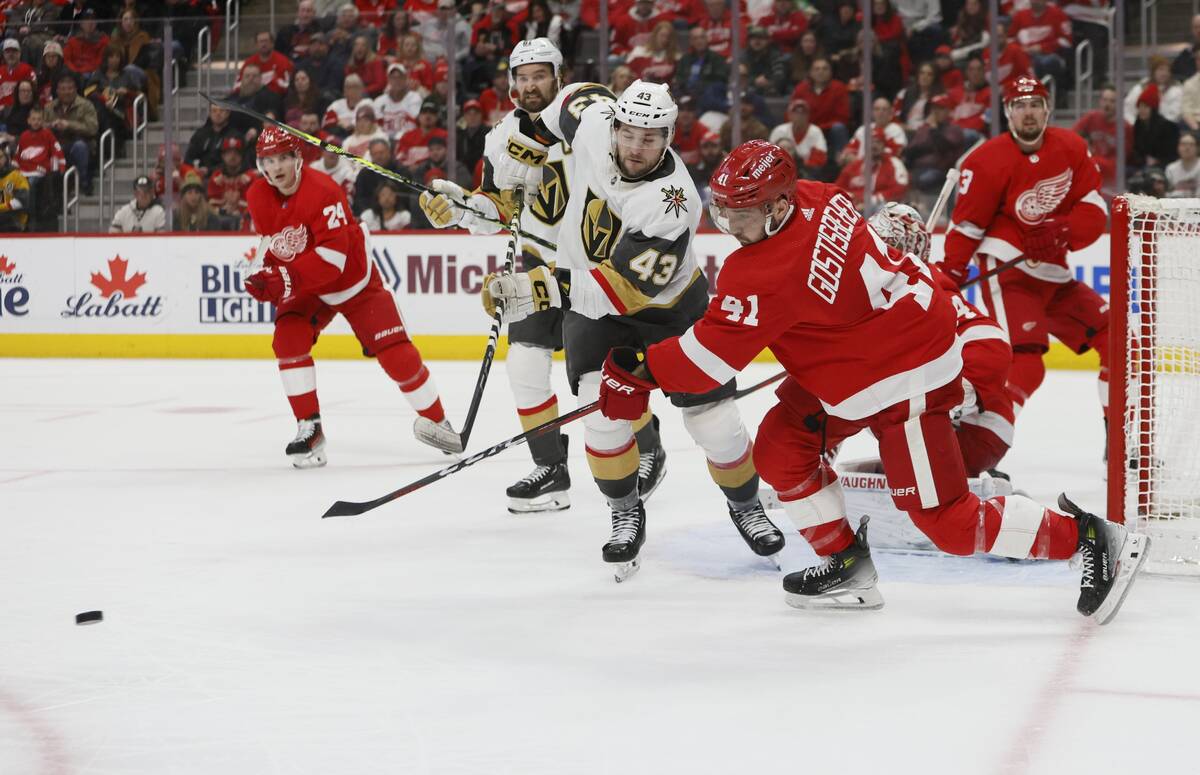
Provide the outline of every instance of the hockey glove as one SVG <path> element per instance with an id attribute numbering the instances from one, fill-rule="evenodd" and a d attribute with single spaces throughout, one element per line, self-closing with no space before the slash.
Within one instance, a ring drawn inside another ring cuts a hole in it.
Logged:
<path id="1" fill-rule="evenodd" d="M 650 376 L 644 362 L 644 353 L 630 347 L 619 347 L 611 349 L 602 368 L 599 399 L 600 411 L 607 418 L 613 420 L 635 420 L 643 416 L 648 407 L 650 394 L 657 386 Z"/>
<path id="2" fill-rule="evenodd" d="M 1031 264 L 1046 263 L 1065 265 L 1065 258 L 1069 248 L 1069 222 L 1064 218 L 1051 217 L 1027 230 L 1024 241 L 1024 250 L 1026 258 Z"/>
<path id="3" fill-rule="evenodd" d="M 505 145 L 505 155 L 495 163 L 493 174 L 494 183 L 502 191 L 514 190 L 519 187 L 523 188 L 527 205 L 536 199 L 548 153 L 548 147 L 520 132 L 515 132 Z"/>
<path id="4" fill-rule="evenodd" d="M 528 272 L 492 274 L 485 278 L 481 295 L 485 311 L 490 315 L 494 313 L 497 304 L 502 308 L 502 320 L 507 323 L 517 322 L 535 313 L 563 306 L 563 299 L 559 283 L 552 270 L 543 265 Z"/>
<path id="5" fill-rule="evenodd" d="M 451 181 L 438 179 L 432 182 L 432 189 L 438 193 L 434 195 L 427 192 L 422 192 L 419 197 L 419 205 L 429 221 L 436 229 L 443 229 L 461 225 L 463 217 L 466 213 L 462 206 L 466 199 L 466 193 L 464 189 Z"/>
<path id="6" fill-rule="evenodd" d="M 293 286 L 290 275 L 284 267 L 269 267 L 249 276 L 245 282 L 246 291 L 255 299 L 261 302 L 267 302 L 278 304 L 292 295 Z"/>

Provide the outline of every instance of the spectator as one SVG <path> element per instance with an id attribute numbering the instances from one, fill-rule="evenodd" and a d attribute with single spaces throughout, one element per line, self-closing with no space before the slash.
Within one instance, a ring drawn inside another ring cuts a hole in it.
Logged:
<path id="1" fill-rule="evenodd" d="M 495 47 L 485 39 L 481 39 L 472 46 L 470 54 L 464 62 L 459 74 L 459 82 L 466 93 L 470 95 L 480 95 L 489 88 L 502 64 L 505 68 L 508 64 L 497 55 Z"/>
<path id="2" fill-rule="evenodd" d="M 946 45 L 936 47 L 934 63 L 943 91 L 947 93 L 954 89 L 961 87 L 964 79 L 963 73 L 954 63 L 950 46 Z"/>
<path id="3" fill-rule="evenodd" d="M 827 144 L 823 133 L 810 122 L 810 107 L 804 99 L 793 99 L 788 106 L 788 123 L 781 124 L 773 129 L 769 137 L 769 141 L 782 147 L 784 141 L 791 140 L 791 150 L 797 161 L 797 165 L 802 177 L 806 179 L 825 179 L 825 170 L 829 161 Z"/>
<path id="4" fill-rule="evenodd" d="M 295 71 L 287 95 L 283 98 L 284 120 L 287 124 L 295 125 L 298 121 L 300 116 L 308 112 L 323 113 L 327 103 L 320 94 L 311 74 L 307 69 L 299 69 Z"/>
<path id="5" fill-rule="evenodd" d="M 1052 75 L 1059 95 L 1066 95 L 1066 86 L 1067 63 L 1072 55 L 1072 33 L 1070 20 L 1058 6 L 1048 4 L 1047 0 L 1030 0 L 1029 7 L 1014 13 L 1009 32 L 1031 57 L 1036 77 L 1043 79 Z"/>
<path id="6" fill-rule="evenodd" d="M 374 98 L 381 94 L 387 85 L 387 80 L 384 67 L 384 60 L 376 55 L 370 50 L 367 38 L 359 35 L 354 41 L 350 57 L 345 68 L 346 75 L 357 75 L 363 82 L 365 90 L 370 97 Z"/>
<path id="7" fill-rule="evenodd" d="M 109 36 L 98 30 L 95 11 L 86 8 L 81 15 L 77 30 L 67 39 L 64 51 L 64 59 L 68 68 L 75 72 L 85 76 L 101 68 L 103 52 L 109 42 Z"/>
<path id="8" fill-rule="evenodd" d="M 61 10 L 59 5 L 48 0 L 22 0 L 14 4 L 6 3 L 2 6 L 7 8 L 8 28 L 17 34 L 22 43 L 22 60 L 35 63 L 48 42 L 53 42 L 56 24 L 60 17 Z M 62 56 L 61 46 L 58 54 Z"/>
<path id="9" fill-rule="evenodd" d="M 709 182 L 712 175 L 724 159 L 726 154 L 722 147 L 720 139 L 716 134 L 708 134 L 701 139 L 700 146 L 700 159 L 695 165 L 688 165 L 688 170 L 703 200 L 706 204 L 710 201 L 709 190 Z"/>
<path id="10" fill-rule="evenodd" d="M 10 147 L 7 143 L 0 143 L 0 232 L 24 232 L 28 228 L 31 200 L 30 184 L 20 169 L 12 163 Z"/>
<path id="11" fill-rule="evenodd" d="M 1197 73 L 1196 55 L 1200 53 L 1200 13 L 1192 17 L 1190 25 L 1192 41 L 1178 53 L 1172 65 L 1172 73 L 1178 81 L 1185 81 Z"/>
<path id="12" fill-rule="evenodd" d="M 677 63 L 680 57 L 674 27 L 670 21 L 662 20 L 657 23 L 645 43 L 635 48 L 629 57 L 628 66 L 638 78 L 649 82 L 670 84 L 675 76 Z"/>
<path id="13" fill-rule="evenodd" d="M 98 116 L 91 102 L 78 96 L 78 87 L 74 74 L 66 73 L 59 77 L 56 87 L 57 98 L 49 105 L 49 126 L 64 149 L 69 165 L 77 167 L 83 191 L 89 196 L 92 191 L 92 173 L 90 165 L 94 144 L 98 131 Z"/>
<path id="14" fill-rule="evenodd" d="M 909 131 L 914 132 L 923 125 L 927 114 L 928 101 L 935 95 L 942 93 L 941 83 L 937 78 L 935 66 L 930 62 L 919 64 L 914 81 L 896 96 L 896 110 L 903 125 Z"/>
<path id="15" fill-rule="evenodd" d="M 908 141 L 907 135 L 904 128 L 895 119 L 894 107 L 886 97 L 877 97 L 872 103 L 872 128 L 882 128 L 885 136 L 885 142 L 890 152 L 898 156 L 902 154 Z M 839 164 L 844 164 L 850 160 L 861 155 L 864 135 L 864 126 L 859 126 L 853 136 L 838 158 Z"/>
<path id="16" fill-rule="evenodd" d="M 239 137 L 228 137 L 221 144 L 221 165 L 211 173 L 208 181 L 206 195 L 212 209 L 216 210 L 222 208 L 230 197 L 227 194 L 231 189 L 234 193 L 233 201 L 239 205 L 238 213 L 245 209 L 246 193 L 250 185 L 257 176 L 256 172 L 247 168 L 244 157 L 245 144 Z"/>
<path id="17" fill-rule="evenodd" d="M 188 143 L 184 157 L 184 161 L 200 169 L 203 175 L 218 167 L 222 160 L 222 149 L 227 138 L 241 138 L 242 132 L 231 123 L 231 115 L 230 110 L 210 103 L 208 120 L 194 132 Z"/>
<path id="18" fill-rule="evenodd" d="M 1181 104 L 1181 121 L 1189 131 L 1195 132 L 1200 129 L 1200 49 L 1194 54 L 1198 64 L 1197 73 L 1188 78 L 1182 85 Z"/>
<path id="19" fill-rule="evenodd" d="M 115 212 L 109 229 L 109 233 L 145 233 L 164 232 L 166 228 L 166 215 L 164 209 L 155 196 L 154 185 L 148 177 L 142 175 L 134 183 L 134 198 Z"/>
<path id="20" fill-rule="evenodd" d="M 965 59 L 974 53 L 987 46 L 989 39 L 988 31 L 989 27 L 986 7 L 983 0 L 965 0 L 960 10 L 955 24 L 950 31 L 951 42 L 955 48 L 952 55 L 955 60 Z"/>
<path id="21" fill-rule="evenodd" d="M 472 33 L 472 45 L 480 39 L 485 38 L 495 46 L 498 50 L 506 52 L 511 51 L 519 37 L 517 24 L 509 12 L 505 3 L 500 0 L 491 0 L 487 14 L 474 25 Z"/>
<path id="22" fill-rule="evenodd" d="M 421 96 L 418 92 L 409 90 L 407 74 L 403 65 L 392 63 L 387 70 L 387 89 L 374 102 L 375 111 L 384 132 L 394 141 L 409 130 L 415 127 L 422 100 Z"/>
<path id="23" fill-rule="evenodd" d="M 798 46 L 792 54 L 790 61 L 788 83 L 793 84 L 798 83 L 808 77 L 808 72 L 811 67 L 812 62 L 819 58 L 829 58 L 834 63 L 836 72 L 836 60 L 830 57 L 826 57 L 826 53 L 816 33 L 812 28 L 802 34 Z"/>
<path id="24" fill-rule="evenodd" d="M 756 24 L 766 29 L 772 44 L 781 51 L 789 51 L 795 48 L 804 32 L 808 29 L 809 23 L 808 18 L 803 12 L 796 10 L 795 0 L 774 0 L 771 13 L 761 17 Z"/>
<path id="25" fill-rule="evenodd" d="M 965 141 L 969 147 L 981 138 L 989 130 L 985 121 L 990 105 L 991 91 L 988 85 L 983 62 L 979 57 L 973 57 L 966 63 L 966 75 L 963 85 L 948 92 L 953 106 L 950 120 L 965 131 Z"/>
<path id="26" fill-rule="evenodd" d="M 825 135 L 830 152 L 835 158 L 848 141 L 848 126 L 850 119 L 849 93 L 844 83 L 833 78 L 831 62 L 827 59 L 818 59 L 813 62 L 807 79 L 799 83 L 791 96 L 791 100 L 802 99 L 809 105 L 811 119 Z"/>
<path id="27" fill-rule="evenodd" d="M 401 39 L 395 61 L 404 65 L 411 84 L 414 79 L 419 83 L 424 95 L 428 95 L 432 91 L 434 84 L 434 69 L 423 53 L 422 42 L 420 35 L 416 33 L 409 33 Z"/>
<path id="28" fill-rule="evenodd" d="M 860 57 L 859 41 L 862 29 L 854 0 L 838 0 L 834 13 L 823 18 L 820 42 L 840 80 L 848 80 L 858 74 Z M 794 72 L 794 79 L 798 81 L 807 77 L 808 69 Z M 816 57 L 809 55 L 808 60 L 809 68 Z M 801 43 L 803 48 L 805 41 L 803 36 Z"/>
<path id="29" fill-rule="evenodd" d="M 400 46 L 400 41 L 406 36 L 413 33 L 419 34 L 419 27 L 414 23 L 411 15 L 406 9 L 398 8 L 389 17 L 382 28 L 377 50 L 378 54 L 390 59 L 398 53 Z"/>
<path id="30" fill-rule="evenodd" d="M 0 131 L 0 142 L 10 142 L 14 140 L 29 127 L 28 117 L 33 109 L 41 106 L 37 103 L 35 86 L 31 80 L 22 80 L 16 86 L 12 103 L 6 108 L 0 111 L 0 122 L 5 128 Z"/>
<path id="31" fill-rule="evenodd" d="M 902 161 L 887 150 L 882 130 L 874 130 L 872 134 L 872 159 L 874 172 L 873 177 L 872 195 L 869 205 L 864 206 L 865 186 L 864 158 L 858 158 L 853 160 L 843 168 L 836 182 L 837 186 L 843 189 L 851 196 L 859 210 L 869 214 L 885 203 L 903 201 L 909 185 L 908 171 Z"/>
<path id="32" fill-rule="evenodd" d="M 298 5 L 295 23 L 285 25 L 279 29 L 275 41 L 275 50 L 294 62 L 307 56 L 311 35 L 321 31 L 321 25 L 317 18 L 313 0 L 301 0 Z"/>
<path id="33" fill-rule="evenodd" d="M 728 62 L 732 49 L 732 12 L 729 5 L 729 0 L 702 0 L 702 9 L 695 10 L 691 22 L 693 28 L 700 28 L 706 32 L 710 51 Z M 740 26 L 743 38 L 741 42 L 745 46 L 745 36 L 749 21 L 743 13 Z"/>
<path id="34" fill-rule="evenodd" d="M 678 113 L 672 147 L 677 151 L 685 165 L 692 166 L 700 161 L 700 142 L 712 133 L 705 125 L 698 120 L 695 98 L 688 95 L 681 98 L 678 103 Z"/>
<path id="35" fill-rule="evenodd" d="M 198 170 L 182 158 L 177 144 L 171 143 L 172 155 L 175 166 L 170 175 L 173 193 L 179 194 L 181 182 L 191 173 L 202 175 L 202 171 Z M 166 166 L 167 147 L 165 145 L 160 147 L 155 167 L 151 172 L 150 178 L 153 180 L 155 195 L 164 196 L 167 177 Z"/>
<path id="36" fill-rule="evenodd" d="M 350 55 L 354 39 L 360 36 L 366 36 L 370 42 L 370 46 L 373 50 L 378 37 L 376 29 L 361 25 L 359 11 L 353 4 L 345 3 L 338 7 L 335 26 L 327 34 L 331 53 L 343 60 L 348 60 Z"/>
<path id="37" fill-rule="evenodd" d="M 54 195 L 60 176 L 66 165 L 62 148 L 51 131 L 44 126 L 44 108 L 34 107 L 28 112 L 28 127 L 20 135 L 16 154 L 17 162 L 30 184 L 32 199 L 30 228 L 34 231 L 56 231 L 57 206 Z"/>
<path id="38" fill-rule="evenodd" d="M 1006 27 L 1002 21 L 993 30 L 997 38 L 997 51 L 1000 52 L 997 64 L 997 74 L 1001 84 L 1005 84 L 1022 75 L 1034 76 L 1032 60 L 1023 47 L 1016 41 L 1009 38 Z M 986 70 L 990 69 L 990 47 L 985 47 L 983 51 L 983 60 Z"/>
<path id="39" fill-rule="evenodd" d="M 242 79 L 236 91 L 228 98 L 230 102 L 249 108 L 261 114 L 278 119 L 284 115 L 282 98 L 272 91 L 264 87 L 262 79 L 259 74 L 257 65 L 247 62 L 242 68 Z M 239 114 L 239 123 L 252 130 L 256 137 L 261 130 L 261 121 L 245 114 Z"/>
<path id="40" fill-rule="evenodd" d="M 280 98 L 286 95 L 293 75 L 294 65 L 285 55 L 274 49 L 271 32 L 264 30 L 255 35 L 256 53 L 248 58 L 242 63 L 238 81 L 234 86 L 237 90 L 248 77 L 248 70 L 252 67 L 256 69 L 260 85 Z"/>
<path id="41" fill-rule="evenodd" d="M 58 81 L 64 74 L 72 74 L 63 61 L 63 48 L 57 41 L 49 40 L 44 47 L 42 57 L 42 64 L 37 73 L 35 82 L 39 90 L 39 102 L 44 106 L 49 105 L 56 95 Z"/>
<path id="42" fill-rule="evenodd" d="M 362 24 L 374 28 L 381 28 L 397 4 L 397 0 L 355 0 L 355 5 L 359 12 L 359 19 Z"/>
<path id="43" fill-rule="evenodd" d="M 226 189 L 224 198 L 214 210 L 224 228 L 231 231 L 250 232 L 252 226 L 248 208 L 244 200 L 239 200 L 236 189 Z"/>
<path id="44" fill-rule="evenodd" d="M 930 58 L 935 50 L 949 39 L 942 24 L 941 5 L 937 0 L 895 0 L 897 14 L 900 16 L 908 42 L 908 52 L 915 61 L 924 61 Z"/>
<path id="45" fill-rule="evenodd" d="M 454 167 L 450 168 L 446 137 L 435 135 L 428 140 L 428 155 L 426 160 L 413 169 L 413 177 L 428 186 L 436 179 L 447 179 L 465 187 L 470 185 L 471 175 L 467 168 L 460 162 L 456 160 Z"/>
<path id="46" fill-rule="evenodd" d="M 333 178 L 343 189 L 348 199 L 353 201 L 355 180 L 358 172 L 356 167 L 343 157 L 329 151 L 322 151 L 320 157 L 309 165 L 312 169 L 318 170 Z M 320 138 L 328 141 L 337 139 L 327 133 L 321 133 Z"/>
<path id="47" fill-rule="evenodd" d="M 516 107 L 509 93 L 508 66 L 506 61 L 500 61 L 496 68 L 491 85 L 480 93 L 479 100 L 484 109 L 486 122 L 494 126 L 502 117 Z"/>
<path id="48" fill-rule="evenodd" d="M 729 76 L 728 62 L 709 49 L 707 32 L 699 27 L 694 27 L 688 33 L 689 49 L 680 60 L 677 67 L 673 92 L 677 95 L 690 95 L 697 98 L 699 111 L 725 106 L 724 94 L 728 86 Z"/>
<path id="49" fill-rule="evenodd" d="M 361 169 L 355 180 L 352 208 L 356 214 L 361 215 L 375 200 L 375 192 L 378 187 L 386 183 L 388 179 L 368 169 Z M 394 159 L 391 144 L 385 141 L 376 140 L 371 143 L 368 152 L 370 160 L 375 164 L 396 174 L 408 178 L 412 178 L 412 173 Z M 402 197 L 402 205 L 407 208 L 419 209 L 416 203 L 416 195 L 411 197 Z"/>
<path id="50" fill-rule="evenodd" d="M 1179 136 L 1178 125 L 1164 118 L 1158 111 L 1159 99 L 1157 89 L 1152 87 L 1144 89 L 1137 103 L 1137 115 L 1133 127 L 1133 150 L 1135 163 L 1143 166 L 1164 167 L 1176 159 Z"/>
<path id="51" fill-rule="evenodd" d="M 315 113 L 304 113 L 300 118 L 298 128 L 303 132 L 314 137 L 319 137 L 322 133 L 320 117 Z M 320 158 L 321 152 L 320 148 L 310 143 L 301 143 L 300 148 L 300 155 L 305 165 L 310 165 L 315 161 Z M 255 151 L 254 147 L 249 147 L 246 157 L 254 157 Z"/>
<path id="52" fill-rule="evenodd" d="M 1071 129 L 1087 140 L 1091 154 L 1099 169 L 1106 186 L 1114 182 L 1117 162 L 1116 123 L 1118 117 L 1116 89 L 1107 85 L 1101 91 L 1097 110 L 1089 111 L 1079 118 Z M 1132 127 L 1125 121 L 1125 152 L 1127 156 L 1133 151 L 1133 138 Z"/>
<path id="53" fill-rule="evenodd" d="M 389 140 L 388 136 L 377 123 L 374 105 L 369 101 L 364 101 L 358 105 L 355 114 L 356 118 L 354 132 L 343 140 L 342 147 L 350 153 L 356 156 L 365 156 L 372 141 L 377 140 Z"/>
<path id="54" fill-rule="evenodd" d="M 310 35 L 307 56 L 297 62 L 296 69 L 308 70 L 324 101 L 333 100 L 343 93 L 345 74 L 345 59 L 331 53 L 325 34 L 320 32 Z"/>
<path id="55" fill-rule="evenodd" d="M 451 51 L 456 60 L 463 63 L 471 50 L 470 42 L 471 29 L 467 22 L 458 15 L 454 0 L 438 0 L 436 15 L 421 23 L 418 29 L 422 38 L 423 50 L 430 59 L 435 60 L 447 58 L 446 41 L 447 35 L 452 35 Z M 538 7 L 549 13 L 544 4 L 540 3 Z M 561 19 L 554 17 L 558 20 L 559 34 L 561 31 Z"/>
<path id="56" fill-rule="evenodd" d="M 367 100 L 362 80 L 356 75 L 346 76 L 343 85 L 343 97 L 332 102 L 327 109 L 322 123 L 325 130 L 334 131 L 341 135 L 347 134 L 353 130 L 356 118 L 356 112 L 359 104 Z"/>
<path id="57" fill-rule="evenodd" d="M 531 0 L 528 9 L 528 18 L 520 24 L 519 31 L 521 38 L 525 40 L 530 40 L 542 37 L 546 38 L 569 58 L 570 53 L 566 34 L 565 21 L 562 15 L 553 12 L 546 0 Z M 469 48 L 461 46 L 457 49 L 460 56 Z"/>
<path id="58" fill-rule="evenodd" d="M 436 13 L 436 0 L 405 0 L 404 4 L 405 8 L 412 17 L 414 25 L 418 25 L 422 22 L 433 17 Z"/>
<path id="59" fill-rule="evenodd" d="M 144 75 L 137 67 L 123 63 L 123 49 L 113 43 L 105 47 L 103 65 L 89 80 L 85 91 L 96 105 L 102 130 L 112 128 L 120 142 L 128 140 L 132 135 L 129 118 L 132 114 L 132 103 L 135 97 L 143 91 Z"/>
<path id="60" fill-rule="evenodd" d="M 619 97 L 635 79 L 635 75 L 629 66 L 623 64 L 616 67 L 610 77 L 609 87 L 612 92 Z"/>
<path id="61" fill-rule="evenodd" d="M 483 156 L 486 136 L 490 128 L 483 121 L 483 112 L 481 104 L 476 100 L 469 100 L 463 105 L 462 112 L 463 117 L 456 134 L 457 148 L 457 157 L 467 169 L 473 170 Z"/>
<path id="62" fill-rule="evenodd" d="M 1196 136 L 1189 132 L 1185 132 L 1180 137 L 1177 148 L 1179 158 L 1167 166 L 1165 172 L 1169 187 L 1169 197 L 1193 197 L 1200 193 L 1200 158 Z"/>
<path id="63" fill-rule="evenodd" d="M 429 141 L 435 137 L 440 137 L 444 140 L 447 136 L 446 130 L 437 126 L 438 107 L 435 101 L 427 99 L 423 102 L 418 117 L 418 126 L 402 135 L 397 144 L 395 154 L 400 163 L 410 168 L 416 168 L 429 158 Z"/>
<path id="64" fill-rule="evenodd" d="M 658 23 L 664 20 L 656 10 L 654 0 L 635 0 L 628 11 L 618 14 L 610 23 L 611 30 L 609 52 L 610 60 L 617 62 L 624 61 L 634 49 L 644 46 Z"/>
<path id="65" fill-rule="evenodd" d="M 787 71 L 785 59 L 778 49 L 772 45 L 767 30 L 763 27 L 754 26 L 749 29 L 747 49 L 743 53 L 742 58 L 750 90 L 764 97 L 785 96 Z"/>
<path id="66" fill-rule="evenodd" d="M 923 193 L 936 195 L 942 186 L 948 170 L 955 166 L 957 160 L 966 149 L 964 131 L 949 120 L 953 102 L 947 94 L 939 94 L 931 98 L 928 117 L 923 125 L 914 134 L 905 153 L 905 158 L 916 188 Z"/>
<path id="67" fill-rule="evenodd" d="M 765 140 L 769 137 L 771 130 L 755 114 L 756 103 L 752 95 L 747 93 L 742 95 L 739 104 L 741 119 L 741 141 L 745 142 L 758 139 Z M 728 151 L 733 148 L 732 139 L 733 120 L 727 120 L 722 127 L 720 134 L 723 148 Z"/>
<path id="68" fill-rule="evenodd" d="M 359 214 L 361 221 L 371 232 L 388 231 L 398 231 L 407 227 L 413 219 L 409 211 L 400 209 L 401 199 L 397 185 L 391 181 L 386 181 L 376 189 L 374 199 L 369 207 Z"/>
<path id="69" fill-rule="evenodd" d="M 0 110 L 10 107 L 13 103 L 16 89 L 19 82 L 24 81 L 34 82 L 36 75 L 32 67 L 28 64 L 20 61 L 20 44 L 15 38 L 8 38 L 3 41 L 2 48 L 2 57 L 3 61 L 0 65 Z"/>
<path id="70" fill-rule="evenodd" d="M 1152 88 L 1157 92 L 1159 101 L 1159 112 L 1163 118 L 1177 123 L 1181 120 L 1183 87 L 1172 76 L 1169 62 L 1163 57 L 1155 56 L 1150 59 L 1151 78 L 1144 79 L 1130 89 L 1125 97 L 1124 110 L 1126 120 L 1132 122 L 1137 118 L 1137 102 L 1143 92 Z"/>
<path id="71" fill-rule="evenodd" d="M 204 194 L 204 184 L 199 174 L 194 171 L 188 173 L 182 182 L 180 199 L 175 208 L 173 230 L 179 232 L 225 231 L 228 225 L 220 221 Z"/>

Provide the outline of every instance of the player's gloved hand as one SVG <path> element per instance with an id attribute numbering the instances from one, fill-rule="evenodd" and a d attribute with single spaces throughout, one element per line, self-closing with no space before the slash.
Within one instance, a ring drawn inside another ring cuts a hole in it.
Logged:
<path id="1" fill-rule="evenodd" d="M 526 205 L 530 204 L 536 199 L 548 153 L 548 147 L 520 132 L 514 132 L 505 145 L 505 155 L 494 165 L 493 176 L 494 184 L 501 190 L 523 189 Z"/>
<path id="2" fill-rule="evenodd" d="M 419 205 L 430 222 L 435 228 L 442 229 L 461 225 L 466 212 L 463 207 L 467 197 L 465 189 L 449 180 L 438 179 L 433 181 L 431 187 L 437 194 L 422 192 L 419 197 Z"/>
<path id="3" fill-rule="evenodd" d="M 492 274 L 485 278 L 481 295 L 485 311 L 490 315 L 494 314 L 496 305 L 500 305 L 504 322 L 510 323 L 517 322 L 535 313 L 563 306 L 562 293 L 557 279 L 552 270 L 545 266 L 540 266 L 527 273 L 504 273 Z"/>
<path id="4" fill-rule="evenodd" d="M 1065 258 L 1069 248 L 1069 223 L 1065 218 L 1051 217 L 1031 227 L 1026 233 L 1024 240 L 1024 252 L 1028 262 L 1039 263 L 1052 263 L 1065 265 Z"/>
<path id="5" fill-rule="evenodd" d="M 247 293 L 260 302 L 267 302 L 278 304 L 292 295 L 293 286 L 291 276 L 284 267 L 269 267 L 253 274 L 248 277 L 245 282 Z"/>
<path id="6" fill-rule="evenodd" d="M 635 420 L 643 416 L 648 407 L 650 394 L 657 386 L 653 381 L 644 363 L 644 353 L 630 347 L 619 347 L 611 349 L 602 368 L 599 399 L 600 411 L 606 418 L 616 420 Z"/>
<path id="7" fill-rule="evenodd" d="M 956 281 L 949 273 L 945 264 L 941 263 L 935 264 L 931 263 L 926 265 L 930 271 L 935 285 L 945 290 L 956 292 L 960 290 L 961 283 Z M 963 271 L 964 281 L 966 272 Z"/>
<path id="8" fill-rule="evenodd" d="M 943 275 L 952 285 L 954 290 L 959 289 L 968 278 L 970 266 L 968 262 L 960 266 L 955 266 L 942 262 L 937 265 Z"/>

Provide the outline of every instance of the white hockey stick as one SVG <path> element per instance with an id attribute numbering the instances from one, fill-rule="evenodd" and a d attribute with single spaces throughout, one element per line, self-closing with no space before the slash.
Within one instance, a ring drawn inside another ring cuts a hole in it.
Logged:
<path id="1" fill-rule="evenodd" d="M 943 212 L 948 202 L 950 196 L 953 192 L 958 183 L 960 174 L 958 168 L 951 168 L 947 173 L 945 182 L 926 220 L 926 230 L 932 232 Z"/>

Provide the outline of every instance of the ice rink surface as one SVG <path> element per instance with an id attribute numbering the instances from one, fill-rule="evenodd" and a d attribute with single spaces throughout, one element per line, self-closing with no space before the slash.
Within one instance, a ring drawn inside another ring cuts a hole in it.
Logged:
<path id="1" fill-rule="evenodd" d="M 642 572 L 618 586 L 599 556 L 609 517 L 586 471 L 580 427 L 572 428 L 573 508 L 554 515 L 516 518 L 505 511 L 504 488 L 532 468 L 520 447 L 362 517 L 320 520 L 330 502 L 373 498 L 445 465 L 445 459 L 411 439 L 412 412 L 373 362 L 320 362 L 317 370 L 331 463 L 324 470 L 294 471 L 281 453 L 295 429 L 271 361 L 0 361 L 0 775 L 215 775 L 427 773 L 441 775 L 727 774 L 752 772 L 997 773 L 1200 772 L 1195 737 L 1200 724 L 1200 584 L 1143 576 L 1114 624 L 1099 629 L 1074 612 L 1078 573 L 1062 565 L 876 553 L 886 607 L 876 613 L 808 614 L 784 605 L 779 573 L 743 547 L 676 411 L 658 397 L 670 473 L 650 504 Z M 1090 509 L 1103 509 L 1101 426 L 1093 373 L 1053 371 L 1018 422 L 1016 447 L 1004 465 L 1017 485 L 1043 501 L 1064 489 Z M 498 362 L 471 445 L 474 451 L 519 432 L 503 370 Z M 432 363 L 432 368 L 455 424 L 465 414 L 477 363 Z M 779 513 L 789 539 L 784 569 L 806 566 L 813 557 Z M 774 400 L 767 389 L 740 402 L 751 429 Z M 79 628 L 74 613 L 103 609 L 104 623 Z M 873 454 L 871 439 L 849 441 L 846 456 Z M 746 372 L 743 385 L 774 372 L 764 364 Z M 572 407 L 559 366 L 560 400 Z"/>

